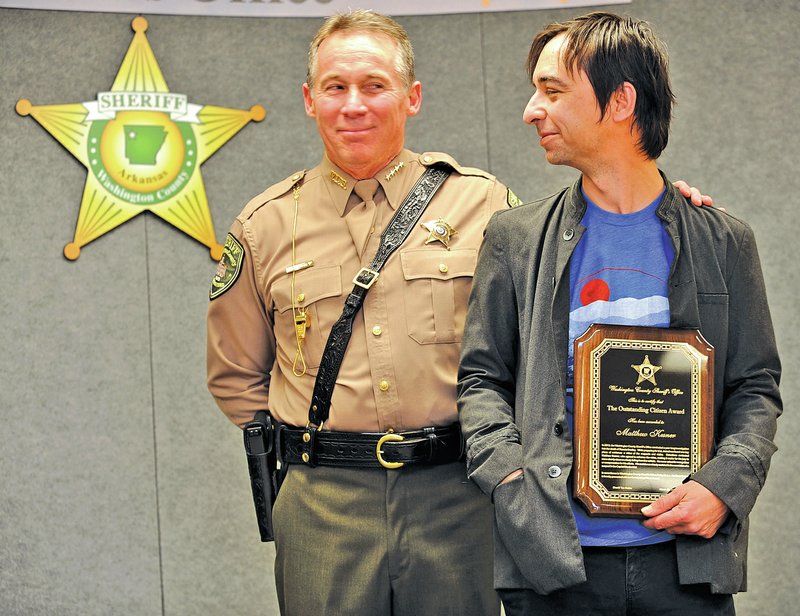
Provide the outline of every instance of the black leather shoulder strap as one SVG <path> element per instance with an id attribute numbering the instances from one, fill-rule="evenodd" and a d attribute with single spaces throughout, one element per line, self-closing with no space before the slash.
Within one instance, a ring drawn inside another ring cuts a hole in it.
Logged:
<path id="1" fill-rule="evenodd" d="M 310 426 L 321 426 L 328 417 L 332 393 L 352 331 L 352 323 L 362 305 L 368 291 L 379 275 L 380 271 L 392 253 L 405 241 L 434 195 L 452 171 L 450 167 L 445 165 L 435 165 L 428 168 L 405 198 L 382 234 L 379 247 L 369 266 L 361 269 L 353 280 L 355 285 L 345 301 L 343 312 L 332 328 L 326 343 L 316 379 L 308 415 Z"/>

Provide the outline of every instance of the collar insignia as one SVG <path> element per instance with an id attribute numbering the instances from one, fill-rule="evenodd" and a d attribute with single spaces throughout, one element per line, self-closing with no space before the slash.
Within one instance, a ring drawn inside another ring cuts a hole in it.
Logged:
<path id="1" fill-rule="evenodd" d="M 450 242 L 453 235 L 457 234 L 457 230 L 443 219 L 441 218 L 434 221 L 430 221 L 420 224 L 429 231 L 429 237 L 426 239 L 425 244 L 429 244 L 439 240 L 449 251 L 450 247 Z"/>
<path id="2" fill-rule="evenodd" d="M 331 169 L 329 176 L 329 179 L 335 184 L 341 188 L 345 190 L 347 189 L 347 184 L 348 184 L 347 180 Z"/>
<path id="3" fill-rule="evenodd" d="M 386 181 L 390 181 L 401 169 L 405 167 L 404 161 L 401 161 L 396 165 L 387 173 L 385 177 Z"/>

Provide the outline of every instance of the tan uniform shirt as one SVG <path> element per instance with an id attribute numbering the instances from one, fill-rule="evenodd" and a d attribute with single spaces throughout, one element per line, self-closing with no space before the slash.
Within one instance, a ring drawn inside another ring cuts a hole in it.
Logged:
<path id="1" fill-rule="evenodd" d="M 375 177 L 379 182 L 374 219 L 364 218 L 362 201 L 353 191 L 356 181 L 326 158 L 312 171 L 298 173 L 250 200 L 229 231 L 244 251 L 235 280 L 220 293 L 210 301 L 208 316 L 208 385 L 222 411 L 241 427 L 259 410 L 268 410 L 279 422 L 305 427 L 318 366 L 330 329 L 340 315 L 355 274 L 373 259 L 384 227 L 429 164 L 447 160 L 455 169 L 434 197 L 402 246 L 389 258 L 355 318 L 353 332 L 336 382 L 326 429 L 368 432 L 400 431 L 456 422 L 456 374 L 468 296 L 485 225 L 493 212 L 508 207 L 514 196 L 489 173 L 459 166 L 451 157 L 439 153 L 417 154 L 404 150 Z M 293 312 L 303 308 L 311 321 L 302 348 L 306 369 L 300 377 L 292 371 L 303 371 L 297 353 Z M 442 219 L 456 231 L 449 237 L 449 249 L 422 224 Z M 314 264 L 295 273 L 293 289 L 287 266 L 309 261 Z M 296 225 L 293 186 L 298 188 Z M 294 226 L 295 258 L 291 253 Z"/>

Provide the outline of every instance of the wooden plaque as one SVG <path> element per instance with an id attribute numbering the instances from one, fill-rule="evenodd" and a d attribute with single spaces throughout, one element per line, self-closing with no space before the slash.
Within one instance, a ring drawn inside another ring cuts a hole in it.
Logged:
<path id="1" fill-rule="evenodd" d="M 686 330 L 595 324 L 575 340 L 574 367 L 574 494 L 591 515 L 639 517 L 642 508 L 669 491 L 702 466 L 711 456 L 713 444 L 713 397 L 714 349 L 697 330 Z"/>

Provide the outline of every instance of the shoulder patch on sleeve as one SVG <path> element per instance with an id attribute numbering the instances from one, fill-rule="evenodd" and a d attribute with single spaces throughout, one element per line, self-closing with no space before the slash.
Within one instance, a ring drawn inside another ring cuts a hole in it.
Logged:
<path id="1" fill-rule="evenodd" d="M 209 299 L 213 300 L 221 295 L 234 285 L 240 274 L 244 257 L 244 250 L 242 245 L 233 235 L 229 233 L 226 238 L 223 253 L 211 284 L 211 288 L 209 292 Z"/>
<path id="2" fill-rule="evenodd" d="M 507 202 L 509 207 L 513 208 L 519 206 L 523 203 L 511 189 L 507 189 Z"/>

